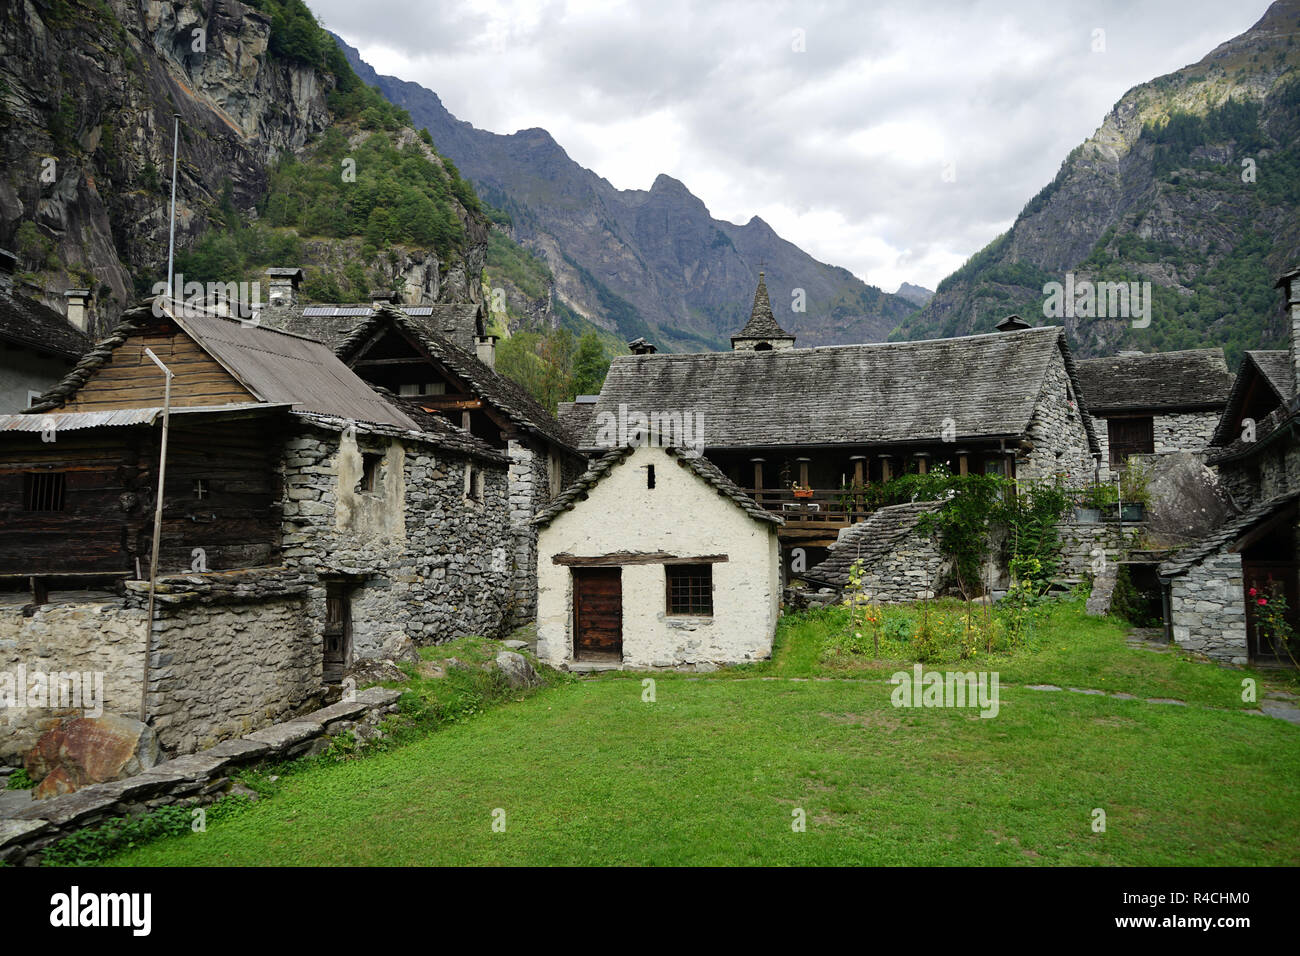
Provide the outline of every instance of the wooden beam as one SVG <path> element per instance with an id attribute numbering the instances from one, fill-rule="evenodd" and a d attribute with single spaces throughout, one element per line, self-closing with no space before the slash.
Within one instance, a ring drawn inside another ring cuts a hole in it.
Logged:
<path id="1" fill-rule="evenodd" d="M 618 552 L 597 556 L 576 556 L 565 553 L 554 555 L 551 560 L 555 565 L 575 567 L 606 567 L 634 565 L 673 564 L 724 563 L 729 561 L 729 556 L 721 554 L 692 556 L 688 555 L 674 555 L 663 552 Z"/>
<path id="2" fill-rule="evenodd" d="M 484 405 L 480 399 L 455 396 L 442 397 L 438 396 L 420 396 L 412 398 L 425 411 L 433 413 L 445 411 L 481 409 Z"/>
<path id="3" fill-rule="evenodd" d="M 361 359 L 354 362 L 353 368 L 377 366 L 396 366 L 407 365 L 430 366 L 426 358 L 418 356 L 411 357 L 374 359 Z"/>

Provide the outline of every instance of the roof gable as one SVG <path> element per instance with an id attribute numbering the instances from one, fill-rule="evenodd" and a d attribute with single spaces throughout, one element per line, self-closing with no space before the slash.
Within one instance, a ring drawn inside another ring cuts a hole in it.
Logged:
<path id="1" fill-rule="evenodd" d="M 65 379 L 48 392 L 31 411 L 42 411 L 61 406 L 84 411 L 86 407 L 142 407 L 162 404 L 164 377 L 143 352 L 148 347 L 173 371 L 172 400 L 177 405 L 209 405 L 249 401 L 291 405 L 296 410 L 417 430 L 416 423 L 381 398 L 320 342 L 191 308 L 173 310 L 171 303 L 149 301 L 127 311 L 115 332 L 96 346 Z"/>
<path id="2" fill-rule="evenodd" d="M 1279 407 L 1285 405 L 1291 397 L 1288 353 L 1284 350 L 1250 350 L 1245 352 L 1242 364 L 1234 380 L 1218 424 L 1210 442 L 1211 446 L 1228 446 L 1239 440 L 1241 420 L 1248 415 L 1258 422 L 1263 420 Z"/>
<path id="3" fill-rule="evenodd" d="M 69 359 L 77 359 L 92 347 L 93 340 L 56 311 L 34 300 L 21 295 L 0 293 L 0 340 L 41 353 Z"/>

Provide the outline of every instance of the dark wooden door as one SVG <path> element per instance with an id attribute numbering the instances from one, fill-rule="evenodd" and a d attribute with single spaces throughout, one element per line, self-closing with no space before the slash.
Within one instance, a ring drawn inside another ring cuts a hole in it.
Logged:
<path id="1" fill-rule="evenodd" d="M 327 588 L 327 611 L 324 635 L 323 682 L 328 683 L 339 683 L 346 668 L 350 649 L 351 625 L 350 598 L 346 587 L 340 583 L 328 583 Z"/>
<path id="2" fill-rule="evenodd" d="M 1149 417 L 1139 418 L 1113 418 L 1108 420 L 1108 437 L 1111 466 L 1123 465 L 1129 456 L 1140 454 L 1152 454 L 1154 450 L 1154 441 L 1153 418 Z"/>
<path id="3" fill-rule="evenodd" d="M 573 581 L 575 634 L 574 655 L 576 660 L 622 660 L 622 604 L 620 568 L 573 568 Z"/>

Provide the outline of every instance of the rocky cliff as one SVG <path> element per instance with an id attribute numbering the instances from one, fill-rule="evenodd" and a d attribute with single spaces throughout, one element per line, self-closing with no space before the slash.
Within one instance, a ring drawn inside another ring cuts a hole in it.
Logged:
<path id="1" fill-rule="evenodd" d="M 358 75 L 412 115 L 415 125 L 427 127 L 438 147 L 469 177 L 484 200 L 509 215 L 511 235 L 542 257 L 553 276 L 555 297 L 565 307 L 626 339 L 643 335 L 665 349 L 690 350 L 725 347 L 747 319 L 759 268 L 763 268 L 780 323 L 798 335 L 800 346 L 880 340 L 915 308 L 910 302 L 862 282 L 846 270 L 816 261 L 756 217 L 742 226 L 715 219 L 683 183 L 662 174 L 648 190 L 621 190 L 572 160 L 544 129 L 526 129 L 507 136 L 480 130 L 448 113 L 435 93 L 416 84 L 376 74 L 352 47 L 338 41 Z M 802 289 L 803 311 L 796 311 L 796 289 Z"/>
<path id="2" fill-rule="evenodd" d="M 1222 345 L 1234 364 L 1244 348 L 1276 347 L 1284 340 L 1280 299 L 1271 289 L 1273 278 L 1300 259 L 1300 0 L 1279 0 L 1248 32 L 1219 46 L 1198 63 L 1134 88 L 1118 102 L 1094 135 L 1069 155 L 1054 180 L 1024 207 L 1013 227 L 943 281 L 925 307 L 902 325 L 892 338 L 921 338 L 988 331 L 1005 315 L 1016 311 L 1035 324 L 1064 322 L 1082 355 L 1109 354 L 1119 348 L 1153 350 Z M 1151 282 L 1154 299 L 1147 327 L 1123 317 L 1045 316 L 1045 283 L 1065 283 L 1068 272 L 1074 281 Z"/>

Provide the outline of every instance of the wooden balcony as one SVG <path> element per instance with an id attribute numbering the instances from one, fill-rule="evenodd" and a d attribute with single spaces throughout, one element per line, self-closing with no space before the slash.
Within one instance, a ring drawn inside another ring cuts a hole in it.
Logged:
<path id="1" fill-rule="evenodd" d="M 813 543 L 825 539 L 827 543 L 834 541 L 839 530 L 863 519 L 870 513 L 860 498 L 847 497 L 838 489 L 813 489 L 810 497 L 796 497 L 791 489 L 744 489 L 763 509 L 781 514 L 786 521 L 779 535 L 784 539 L 806 541 Z"/>

